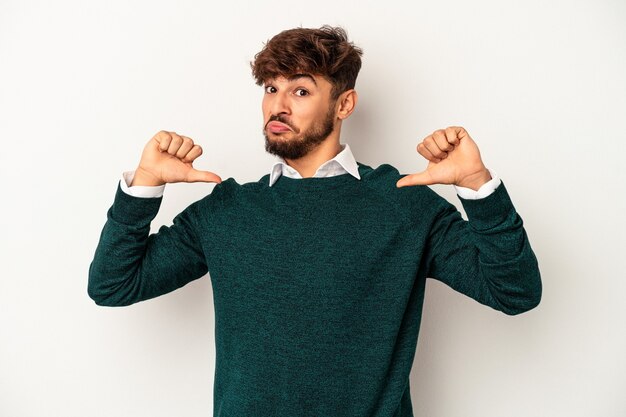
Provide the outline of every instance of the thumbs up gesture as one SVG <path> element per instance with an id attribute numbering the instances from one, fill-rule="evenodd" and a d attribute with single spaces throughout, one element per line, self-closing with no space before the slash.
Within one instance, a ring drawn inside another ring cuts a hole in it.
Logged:
<path id="1" fill-rule="evenodd" d="M 425 171 L 405 176 L 398 181 L 396 185 L 398 187 L 417 185 L 452 184 L 477 190 L 492 177 L 482 161 L 478 147 L 463 127 L 452 126 L 437 130 L 425 138 L 417 147 L 417 152 L 430 161 Z"/>
<path id="2" fill-rule="evenodd" d="M 139 185 L 154 186 L 178 182 L 210 182 L 221 183 L 221 178 L 212 172 L 195 170 L 192 165 L 193 161 L 202 154 L 202 148 L 193 142 L 191 138 L 162 130 L 155 135 L 145 146 L 139 165 L 135 172 L 131 186 Z"/>

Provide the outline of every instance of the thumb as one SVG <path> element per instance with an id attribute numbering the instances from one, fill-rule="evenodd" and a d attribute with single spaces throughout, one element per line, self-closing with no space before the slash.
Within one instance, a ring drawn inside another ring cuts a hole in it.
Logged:
<path id="1" fill-rule="evenodd" d="M 424 171 L 419 173 L 407 175 L 399 180 L 395 185 L 399 188 L 404 186 L 425 185 L 430 185 L 435 183 L 432 177 L 428 171 Z"/>
<path id="2" fill-rule="evenodd" d="M 217 175 L 211 172 L 207 171 L 202 171 L 192 168 L 188 173 L 187 178 L 187 182 L 210 182 L 221 183 L 222 179 Z"/>

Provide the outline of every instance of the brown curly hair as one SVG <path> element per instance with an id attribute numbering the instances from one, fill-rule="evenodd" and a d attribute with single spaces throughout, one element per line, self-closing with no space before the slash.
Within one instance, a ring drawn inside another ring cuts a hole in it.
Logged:
<path id="1" fill-rule="evenodd" d="M 362 50 L 347 39 L 346 31 L 340 27 L 325 25 L 318 29 L 308 28 L 298 28 L 282 31 L 267 42 L 251 63 L 252 73 L 257 85 L 261 85 L 268 80 L 281 76 L 287 77 L 301 73 L 324 76 L 332 85 L 332 99 L 336 100 L 342 92 L 354 88 L 361 63 Z"/>

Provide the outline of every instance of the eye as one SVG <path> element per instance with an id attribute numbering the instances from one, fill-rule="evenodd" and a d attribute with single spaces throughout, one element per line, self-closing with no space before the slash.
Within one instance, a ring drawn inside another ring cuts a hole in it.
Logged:
<path id="1" fill-rule="evenodd" d="M 273 86 L 270 85 L 265 87 L 265 92 L 268 93 L 274 93 L 276 92 L 276 88 Z"/>
<path id="2" fill-rule="evenodd" d="M 295 92 L 296 95 L 300 97 L 303 97 L 309 95 L 309 93 L 306 89 L 300 88 L 298 88 Z"/>

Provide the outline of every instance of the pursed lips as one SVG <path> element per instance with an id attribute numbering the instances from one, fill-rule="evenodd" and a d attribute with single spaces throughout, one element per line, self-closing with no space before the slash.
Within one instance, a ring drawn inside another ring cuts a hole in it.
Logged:
<path id="1" fill-rule="evenodd" d="M 292 131 L 292 129 L 287 125 L 281 122 L 275 121 L 270 121 L 267 125 L 267 129 L 273 133 L 282 133 Z"/>

